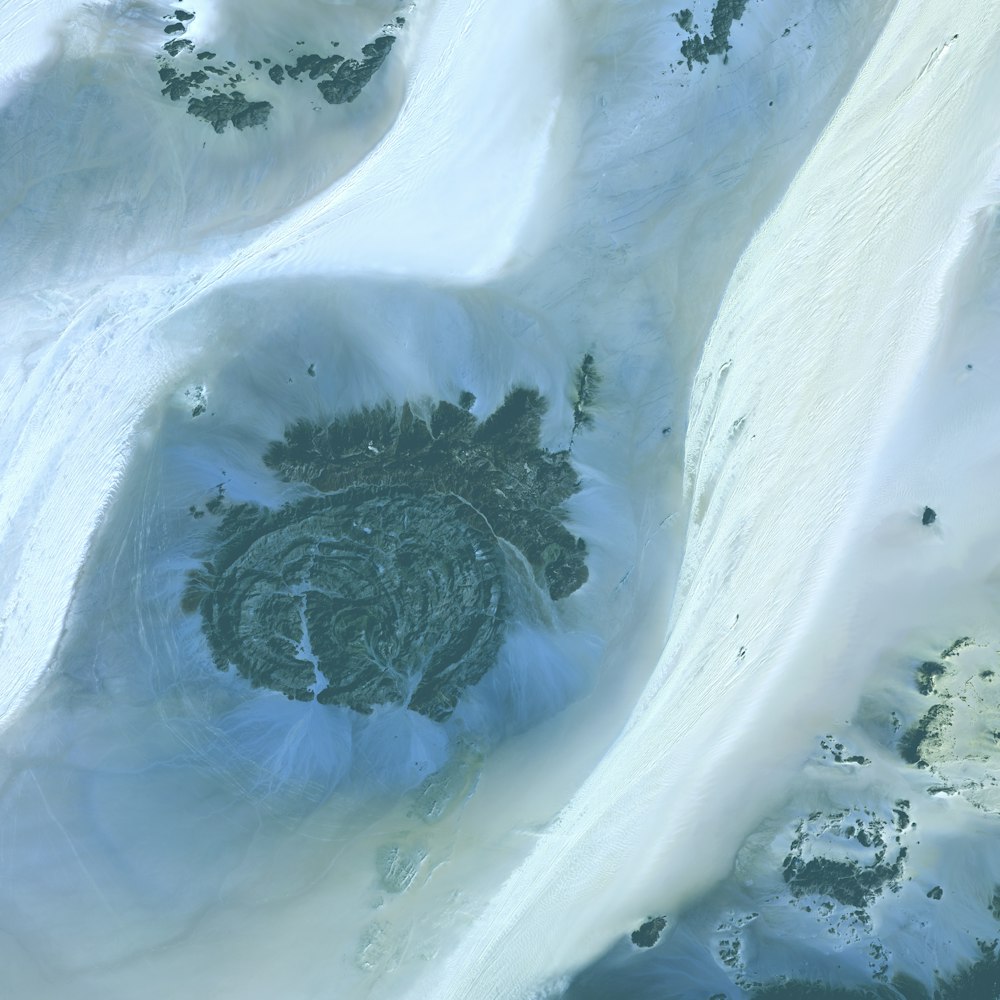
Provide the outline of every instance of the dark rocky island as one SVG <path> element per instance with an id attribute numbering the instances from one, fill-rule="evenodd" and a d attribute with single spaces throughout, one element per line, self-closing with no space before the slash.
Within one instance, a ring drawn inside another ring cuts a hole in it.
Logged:
<path id="1" fill-rule="evenodd" d="M 728 43 L 733 24 L 742 17 L 748 4 L 748 0 L 719 0 L 712 9 L 711 20 L 711 33 L 702 34 L 695 30 L 694 15 L 690 9 L 684 9 L 674 14 L 675 19 L 680 27 L 690 35 L 681 43 L 681 53 L 689 68 L 696 62 L 707 66 L 710 56 L 717 55 L 723 56 L 724 61 L 728 61 L 728 53 L 733 47 Z"/>
<path id="2" fill-rule="evenodd" d="M 592 411 L 601 381 L 600 376 L 597 371 L 595 359 L 592 354 L 586 353 L 576 373 L 574 381 L 574 398 L 573 411 L 574 419 L 573 430 L 574 434 L 580 427 L 592 427 L 594 418 Z"/>
<path id="3" fill-rule="evenodd" d="M 651 947 L 657 943 L 666 926 L 666 918 L 662 916 L 649 918 L 633 932 L 630 937 L 633 944 L 638 947 L 647 948 Z"/>
<path id="4" fill-rule="evenodd" d="M 272 106 L 269 102 L 261 101 L 252 102 L 247 100 L 241 91 L 233 91 L 228 94 L 218 94 L 190 100 L 187 109 L 189 114 L 207 121 L 217 133 L 222 133 L 230 123 L 239 130 L 267 123 Z"/>
<path id="5" fill-rule="evenodd" d="M 932 661 L 926 661 L 918 667 L 916 675 L 916 682 L 918 691 L 923 695 L 931 695 L 934 691 L 937 680 L 945 674 L 945 668 L 943 664 Z"/>
<path id="6" fill-rule="evenodd" d="M 410 404 L 365 409 L 328 423 L 296 422 L 264 454 L 264 463 L 281 481 L 308 487 L 308 495 L 279 508 L 219 501 L 205 511 L 220 516 L 212 548 L 201 569 L 191 574 L 182 604 L 187 612 L 198 612 L 217 668 L 233 667 L 255 687 L 271 688 L 294 700 L 343 705 L 365 714 L 378 704 L 401 704 L 438 721 L 448 718 L 465 689 L 478 681 L 495 662 L 512 610 L 508 583 L 527 574 L 554 599 L 566 597 L 587 581 L 586 545 L 564 527 L 564 502 L 580 488 L 567 452 L 548 452 L 538 443 L 545 402 L 535 390 L 515 388 L 494 413 L 481 422 L 469 411 L 475 398 L 465 392 L 457 405 L 442 401 L 418 413 Z"/>
<path id="7" fill-rule="evenodd" d="M 899 751 L 904 761 L 922 768 L 928 767 L 930 762 L 940 753 L 945 733 L 953 719 L 954 711 L 950 705 L 942 703 L 933 706 L 904 734 L 900 741 Z"/>
<path id="8" fill-rule="evenodd" d="M 784 880 L 795 897 L 814 896 L 827 897 L 844 906 L 863 911 L 878 896 L 887 890 L 898 886 L 902 877 L 907 850 L 904 846 L 891 853 L 885 837 L 884 823 L 875 816 L 852 817 L 846 814 L 832 816 L 824 833 L 829 837 L 832 833 L 844 846 L 844 856 L 824 852 L 808 856 L 807 852 L 815 835 L 805 823 L 800 823 L 782 866 Z M 868 863 L 849 856 L 853 844 L 865 851 Z"/>
<path id="9" fill-rule="evenodd" d="M 159 76 L 164 85 L 161 92 L 175 101 L 191 96 L 186 112 L 211 124 L 216 133 L 223 133 L 230 124 L 239 130 L 266 124 L 274 106 L 261 95 L 249 98 L 236 87 L 247 81 L 233 61 L 226 61 L 223 67 L 207 64 L 216 58 L 216 52 L 202 50 L 190 61 L 195 49 L 194 42 L 184 36 L 193 25 L 196 14 L 180 8 L 163 18 L 168 22 L 163 30 L 171 38 L 162 46 L 166 56 L 159 57 Z M 363 47 L 358 58 L 350 58 L 334 52 L 302 54 L 291 65 L 268 56 L 246 60 L 246 74 L 265 87 L 280 86 L 288 80 L 301 82 L 305 79 L 315 82 L 320 95 L 327 104 L 336 105 L 355 101 L 386 60 L 405 21 L 401 16 Z M 267 71 L 262 78 L 256 75 L 267 65 Z"/>
<path id="10" fill-rule="evenodd" d="M 345 59 L 338 67 L 336 73 L 330 74 L 330 79 L 319 82 L 318 87 L 327 104 L 353 103 L 381 66 L 391 49 L 395 39 L 393 35 L 383 35 L 362 47 L 362 60 Z"/>
<path id="11" fill-rule="evenodd" d="M 815 981 L 791 979 L 757 988 L 750 995 L 750 1000 L 996 1000 L 1000 995 L 1000 941 L 978 941 L 979 958 L 966 966 L 950 978 L 939 978 L 930 990 L 909 976 L 894 976 L 890 984 L 874 982 L 869 986 L 848 986 L 838 987 Z"/>
<path id="12" fill-rule="evenodd" d="M 299 422 L 288 428 L 283 441 L 272 444 L 263 460 L 285 482 L 304 482 L 324 492 L 333 492 L 362 482 L 390 486 L 404 482 L 417 492 L 457 493 L 486 517 L 495 533 L 519 549 L 533 569 L 537 581 L 555 600 L 570 595 L 587 580 L 586 546 L 563 526 L 563 503 L 580 488 L 567 452 L 549 452 L 539 445 L 541 418 L 547 406 L 536 390 L 515 388 L 494 413 L 480 423 L 469 411 L 475 399 L 467 393 L 457 406 L 443 401 L 432 407 L 424 419 L 408 404 L 370 409 L 327 425 Z"/>

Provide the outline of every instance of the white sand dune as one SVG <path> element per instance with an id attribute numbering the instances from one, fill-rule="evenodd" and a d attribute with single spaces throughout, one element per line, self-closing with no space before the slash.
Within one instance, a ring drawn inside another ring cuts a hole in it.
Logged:
<path id="1" fill-rule="evenodd" d="M 9 86 L 23 74 L 31 72 L 38 64 L 58 51 L 58 40 L 57 27 L 61 17 L 76 7 L 74 0 L 56 0 L 52 2 L 27 4 L 14 0 L 5 0 L 0 6 L 0 59 L 4 68 L 0 73 L 0 81 Z"/>
<path id="2" fill-rule="evenodd" d="M 850 716 L 886 653 L 934 616 L 930 593 L 947 581 L 987 626 L 995 529 L 974 498 L 1000 481 L 978 428 L 997 419 L 989 373 L 991 316 L 976 267 L 1000 178 L 993 108 L 1000 77 L 1000 16 L 983 0 L 944 11 L 922 2 L 768 0 L 749 7 L 729 58 L 689 69 L 677 58 L 684 31 L 661 4 L 574 0 L 443 0 L 399 8 L 408 20 L 372 93 L 326 117 L 281 89 L 269 129 L 217 135 L 159 96 L 152 57 L 162 42 L 162 12 L 142 4 L 51 6 L 3 1 L 1 138 L 10 167 L 0 178 L 0 305 L 7 331 L 0 345 L 0 961 L 16 993 L 34 1000 L 132 996 L 509 998 L 559 992 L 566 978 L 654 913 L 674 918 L 729 869 L 745 837 L 781 798 L 819 731 Z M 550 399 L 542 436 L 554 450 L 571 440 L 573 371 L 592 350 L 604 378 L 594 427 L 573 441 L 584 489 L 568 504 L 571 527 L 587 540 L 591 580 L 556 616 L 565 634 L 518 629 L 468 718 L 500 733 L 488 752 L 398 710 L 327 728 L 313 712 L 286 742 L 272 735 L 297 708 L 248 699 L 217 721 L 241 680 L 207 665 L 197 628 L 176 601 L 198 532 L 188 512 L 221 477 L 235 500 L 268 498 L 259 455 L 294 417 L 320 418 L 379 401 L 477 395 L 476 414 L 487 415 L 516 383 L 535 385 Z M 363 39 L 397 12 L 390 3 L 197 4 L 200 42 L 252 58 L 260 38 L 289 47 L 343 17 L 347 37 Z M 297 804 L 280 784 L 305 758 L 307 771 L 367 774 L 370 785 Z M 436 765 L 451 753 L 436 786 L 384 802 L 393 775 Z M 184 392 L 198 385 L 213 411 L 194 422 Z M 978 368 L 958 390 L 951 369 L 967 348 Z M 256 771 L 230 749 L 242 739 L 268 760 Z M 943 511 L 931 534 L 919 522 L 925 502 Z M 980 338 L 948 340 L 971 315 Z M 953 628 L 955 601 L 934 622 Z M 924 438 L 943 442 L 925 463 Z"/>
<path id="3" fill-rule="evenodd" d="M 687 445 L 688 489 L 692 507 L 684 565 L 669 639 L 658 670 L 623 735 L 459 946 L 442 979 L 439 971 L 416 991 L 443 997 L 518 997 L 598 951 L 653 912 L 675 913 L 727 870 L 739 841 L 772 801 L 814 733 L 853 705 L 866 661 L 850 661 L 852 608 L 836 600 L 872 498 L 871 480 L 907 392 L 920 372 L 941 323 L 941 303 L 949 275 L 973 231 L 975 216 L 995 195 L 1000 147 L 992 130 L 983 128 L 1000 75 L 996 47 L 1000 17 L 984 5 L 969 5 L 943 19 L 923 3 L 900 3 L 854 86 L 780 204 L 738 265 L 710 335 L 695 383 Z"/>

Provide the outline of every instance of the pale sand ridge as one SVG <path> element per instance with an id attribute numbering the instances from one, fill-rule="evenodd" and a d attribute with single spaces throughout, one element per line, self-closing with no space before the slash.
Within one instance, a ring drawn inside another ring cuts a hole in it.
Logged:
<path id="1" fill-rule="evenodd" d="M 438 969 L 413 995 L 490 998 L 521 996 L 602 949 L 652 912 L 672 912 L 726 871 L 741 839 L 765 809 L 822 719 L 850 706 L 861 678 L 837 673 L 844 612 L 827 600 L 864 509 L 869 476 L 904 393 L 935 336 L 941 290 L 996 177 L 997 138 L 979 126 L 1000 82 L 1000 12 L 981 2 L 942 12 L 911 0 L 900 4 L 856 83 L 775 213 L 751 244 L 729 286 L 697 375 L 686 453 L 693 517 L 671 636 L 657 672 L 625 734 L 455 950 L 443 976 Z"/>

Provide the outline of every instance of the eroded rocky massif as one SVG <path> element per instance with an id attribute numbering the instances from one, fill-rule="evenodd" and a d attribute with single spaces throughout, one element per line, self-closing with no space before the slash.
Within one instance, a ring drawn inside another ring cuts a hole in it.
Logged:
<path id="1" fill-rule="evenodd" d="M 465 392 L 457 405 L 444 400 L 419 410 L 408 403 L 364 409 L 325 424 L 299 420 L 266 449 L 264 463 L 280 481 L 308 488 L 308 495 L 277 508 L 219 501 L 208 513 L 219 517 L 213 549 L 189 579 L 183 606 L 199 613 L 215 665 L 224 671 L 232 666 L 255 687 L 270 688 L 294 700 L 343 705 L 365 714 L 379 704 L 400 704 L 440 722 L 451 714 L 465 689 L 482 678 L 495 661 L 514 608 L 510 585 L 535 587 L 554 601 L 570 595 L 587 581 L 586 545 L 564 526 L 565 503 L 580 486 L 567 452 L 550 452 L 538 443 L 545 402 L 535 390 L 518 388 L 482 422 L 470 412 L 475 398 Z M 578 419 L 582 419 L 589 394 L 580 395 Z"/>
<path id="2" fill-rule="evenodd" d="M 194 12 L 178 8 L 163 18 L 168 22 L 163 30 L 169 37 L 161 49 L 167 54 L 158 58 L 162 94 L 176 102 L 188 97 L 187 113 L 211 125 L 216 133 L 224 133 L 230 124 L 237 130 L 266 125 L 274 106 L 266 98 L 268 89 L 289 82 L 313 81 L 323 101 L 334 106 L 354 102 L 385 62 L 406 19 L 399 17 L 384 27 L 383 32 L 362 46 L 358 59 L 332 51 L 340 42 L 329 42 L 329 51 L 299 54 L 294 61 L 287 63 L 277 56 L 262 56 L 244 61 L 242 72 L 233 60 L 220 61 L 215 51 L 198 48 L 187 32 L 193 28 L 196 16 Z M 248 97 L 243 89 L 251 87 L 257 92 Z"/>

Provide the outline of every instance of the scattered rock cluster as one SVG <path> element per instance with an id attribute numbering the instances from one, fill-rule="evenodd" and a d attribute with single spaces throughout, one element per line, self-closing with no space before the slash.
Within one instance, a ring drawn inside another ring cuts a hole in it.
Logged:
<path id="1" fill-rule="evenodd" d="M 174 101 L 188 99 L 187 112 L 211 125 L 216 133 L 222 133 L 231 125 L 238 130 L 266 125 L 274 106 L 266 99 L 249 99 L 242 88 L 245 83 L 277 87 L 289 80 L 301 82 L 306 79 L 315 82 L 320 95 L 326 103 L 335 105 L 354 102 L 384 63 L 405 20 L 400 16 L 379 35 L 362 47 L 359 59 L 330 52 L 299 55 L 292 64 L 269 56 L 247 60 L 247 68 L 241 73 L 232 60 L 219 65 L 216 52 L 205 49 L 195 52 L 196 45 L 187 35 L 195 20 L 195 13 L 179 8 L 163 18 L 168 22 L 163 30 L 170 37 L 162 48 L 166 55 L 159 57 L 159 76 L 162 84 L 161 93 Z"/>

